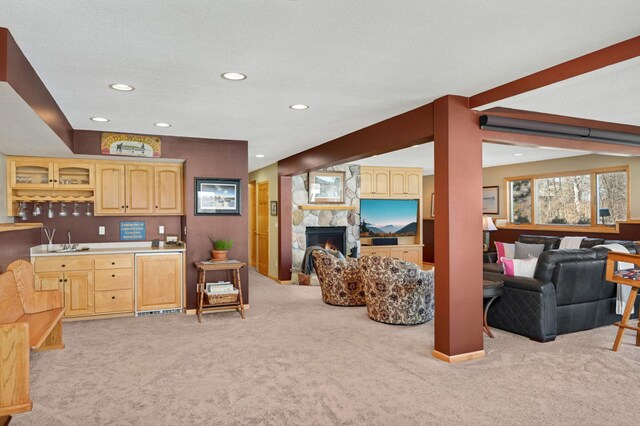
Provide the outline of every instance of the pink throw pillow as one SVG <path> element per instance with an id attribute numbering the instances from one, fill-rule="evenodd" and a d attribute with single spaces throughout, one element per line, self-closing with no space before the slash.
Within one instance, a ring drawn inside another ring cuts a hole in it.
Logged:
<path id="1" fill-rule="evenodd" d="M 501 259 L 504 257 L 510 259 L 515 257 L 515 244 L 504 243 L 500 242 L 494 242 L 497 252 L 497 259 L 498 257 L 497 263 L 500 264 L 502 263 Z"/>
<path id="2" fill-rule="evenodd" d="M 502 263 L 504 270 L 504 276 L 520 276 L 524 277 L 533 278 L 537 264 L 538 258 L 526 259 L 512 259 L 504 257 L 500 259 Z"/>

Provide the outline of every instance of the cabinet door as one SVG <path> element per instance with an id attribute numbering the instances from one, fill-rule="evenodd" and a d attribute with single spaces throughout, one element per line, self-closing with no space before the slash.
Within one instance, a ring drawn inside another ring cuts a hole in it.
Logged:
<path id="1" fill-rule="evenodd" d="M 410 171 L 405 174 L 406 178 L 405 179 L 405 193 L 407 197 L 412 198 L 421 198 L 421 188 L 422 176 L 421 172 L 412 172 Z"/>
<path id="2" fill-rule="evenodd" d="M 166 255 L 142 255 L 136 257 L 137 293 L 137 311 L 143 311 L 161 309 L 182 308 L 181 297 L 181 260 L 182 256 L 179 254 L 168 254 Z"/>
<path id="3" fill-rule="evenodd" d="M 362 246 L 361 249 L 361 256 L 389 256 L 389 250 L 388 248 L 384 248 L 372 246 Z"/>
<path id="4" fill-rule="evenodd" d="M 95 215 L 117 215 L 125 213 L 125 165 L 97 164 L 96 169 L 95 209 Z"/>
<path id="5" fill-rule="evenodd" d="M 178 215 L 182 214 L 183 198 L 183 194 L 182 166 L 156 166 L 154 169 L 154 183 L 155 213 L 165 215 Z"/>
<path id="6" fill-rule="evenodd" d="M 34 279 L 34 286 L 36 291 L 45 291 L 62 289 L 63 279 L 63 274 L 56 272 L 45 272 L 41 273 L 35 274 Z"/>
<path id="7" fill-rule="evenodd" d="M 388 255 L 391 257 L 401 260 L 405 260 L 405 255 L 406 249 L 405 249 L 401 247 L 394 247 L 389 249 L 390 254 Z"/>
<path id="8" fill-rule="evenodd" d="M 387 197 L 390 195 L 389 180 L 390 176 L 389 171 L 385 170 L 375 170 L 373 175 L 374 179 L 374 193 L 376 197 Z"/>
<path id="9" fill-rule="evenodd" d="M 361 198 L 369 198 L 373 196 L 373 190 L 374 192 L 373 186 L 374 182 L 373 175 L 373 170 L 362 167 L 361 169 L 360 182 L 361 187 L 360 188 L 360 194 Z"/>
<path id="10" fill-rule="evenodd" d="M 125 208 L 127 214 L 145 215 L 152 214 L 154 210 L 153 199 L 153 166 L 141 165 L 126 165 L 125 168 L 126 183 L 125 188 L 126 199 Z"/>
<path id="11" fill-rule="evenodd" d="M 94 284 L 92 271 L 65 272 L 63 278 L 65 301 L 65 317 L 93 315 L 94 311 Z"/>
<path id="12" fill-rule="evenodd" d="M 83 163 L 77 163 L 54 163 L 54 187 L 68 189 L 90 189 L 94 188 L 94 170 L 95 168 L 93 164 Z"/>
<path id="13" fill-rule="evenodd" d="M 10 163 L 10 183 L 13 188 L 42 188 L 44 189 L 53 187 L 54 183 L 53 163 L 46 160 L 12 160 Z"/>
<path id="14" fill-rule="evenodd" d="M 393 197 L 405 197 L 406 192 L 405 183 L 405 177 L 406 175 L 404 171 L 390 171 L 390 195 Z"/>
<path id="15" fill-rule="evenodd" d="M 405 261 L 413 263 L 417 265 L 422 269 L 422 247 L 412 247 L 410 248 L 406 248 L 404 252 L 404 259 Z"/>

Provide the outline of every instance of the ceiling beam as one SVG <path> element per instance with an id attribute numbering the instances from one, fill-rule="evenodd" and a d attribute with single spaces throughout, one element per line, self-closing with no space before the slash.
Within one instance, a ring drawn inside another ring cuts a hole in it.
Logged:
<path id="1" fill-rule="evenodd" d="M 508 98 L 565 80 L 640 56 L 640 35 L 627 40 L 587 54 L 499 86 L 477 94 L 470 98 L 470 108 L 475 108 Z"/>
<path id="2" fill-rule="evenodd" d="M 0 28 L 0 81 L 6 82 L 52 130 L 71 151 L 73 148 L 73 129 L 54 99 L 9 32 L 7 28 Z"/>

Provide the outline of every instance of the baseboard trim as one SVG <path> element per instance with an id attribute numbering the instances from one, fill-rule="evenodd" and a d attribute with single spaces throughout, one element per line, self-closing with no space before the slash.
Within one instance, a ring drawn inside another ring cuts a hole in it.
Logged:
<path id="1" fill-rule="evenodd" d="M 442 361 L 449 363 L 456 363 L 474 360 L 479 359 L 485 357 L 485 351 L 483 350 L 472 352 L 455 355 L 452 356 L 444 354 L 434 349 L 432 352 L 432 356 Z"/>
<path id="2" fill-rule="evenodd" d="M 238 311 L 239 307 L 234 307 L 233 306 L 226 309 L 222 309 L 214 311 L 216 312 L 231 312 Z M 185 312 L 186 315 L 196 315 L 196 309 L 186 309 Z M 244 309 L 246 310 L 250 309 L 250 304 L 244 304 Z M 212 313 L 214 312 L 209 312 Z"/>

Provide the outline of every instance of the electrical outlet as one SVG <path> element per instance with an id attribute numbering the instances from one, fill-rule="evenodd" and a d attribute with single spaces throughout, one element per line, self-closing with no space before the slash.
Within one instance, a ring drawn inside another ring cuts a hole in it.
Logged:
<path id="1" fill-rule="evenodd" d="M 106 233 L 106 231 L 105 226 L 99 226 L 99 235 L 105 235 Z"/>
<path id="2" fill-rule="evenodd" d="M 160 225 L 162 226 L 159 226 L 159 231 L 158 229 L 159 234 L 164 234 L 165 232 L 165 230 L 164 226 Z"/>

